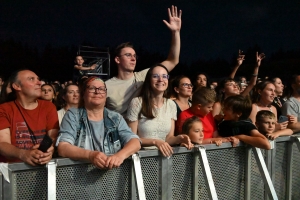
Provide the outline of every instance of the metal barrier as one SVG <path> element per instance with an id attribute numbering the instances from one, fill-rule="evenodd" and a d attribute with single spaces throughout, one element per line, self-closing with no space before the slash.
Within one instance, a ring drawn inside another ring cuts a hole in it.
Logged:
<path id="1" fill-rule="evenodd" d="M 52 160 L 47 166 L 33 167 L 20 163 L 8 164 L 10 183 L 6 181 L 0 172 L 0 199 L 129 199 L 226 199 L 300 199 L 300 155 L 299 151 L 300 143 L 299 137 L 279 137 L 273 144 L 274 148 L 268 151 L 242 145 L 232 148 L 230 143 L 225 143 L 220 147 L 211 144 L 196 147 L 192 150 L 187 150 L 182 147 L 175 147 L 173 156 L 169 158 L 162 157 L 157 150 L 140 151 L 129 159 L 125 160 L 121 167 L 113 170 L 99 170 L 89 163 L 82 162 L 61 158 Z"/>

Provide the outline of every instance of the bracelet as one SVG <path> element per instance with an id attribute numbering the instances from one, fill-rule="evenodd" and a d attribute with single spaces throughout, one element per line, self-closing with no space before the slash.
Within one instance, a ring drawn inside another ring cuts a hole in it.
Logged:
<path id="1" fill-rule="evenodd" d="M 253 77 L 257 77 L 259 75 L 257 74 L 252 74 Z"/>

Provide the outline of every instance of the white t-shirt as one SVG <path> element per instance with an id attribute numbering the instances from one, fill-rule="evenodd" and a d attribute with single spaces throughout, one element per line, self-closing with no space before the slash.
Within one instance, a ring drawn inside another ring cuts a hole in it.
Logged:
<path id="1" fill-rule="evenodd" d="M 59 125 L 60 126 L 62 120 L 66 112 L 67 111 L 63 108 L 57 111 L 58 115 Z"/>
<path id="2" fill-rule="evenodd" d="M 145 79 L 145 77 L 149 69 L 150 68 L 138 72 L 134 72 L 134 76 L 131 78 L 126 80 L 122 80 L 115 77 L 112 78 L 106 81 L 107 92 L 106 107 L 109 109 L 117 112 L 124 116 L 126 115 L 127 109 L 130 103 L 133 98 L 138 96 L 139 94 Z"/>
<path id="3" fill-rule="evenodd" d="M 154 114 L 155 118 L 151 119 L 147 118 L 143 115 L 141 113 L 141 117 L 139 120 L 139 114 L 141 109 L 142 103 L 142 99 L 139 97 L 135 97 L 137 98 L 133 98 L 128 109 L 127 114 L 127 119 L 130 121 L 138 121 L 137 133 L 139 137 L 144 138 L 155 139 L 159 139 L 165 141 L 167 134 L 170 132 L 172 119 L 177 121 L 177 112 L 176 105 L 172 100 L 168 99 L 164 99 L 164 103 L 162 107 L 158 108 L 155 109 Z M 157 149 L 155 148 L 157 147 L 154 146 L 150 147 L 143 147 L 146 149 Z"/>
<path id="4" fill-rule="evenodd" d="M 290 97 L 284 104 L 281 109 L 282 113 L 282 115 L 286 116 L 287 115 L 292 115 L 297 117 L 299 123 L 300 119 L 300 101 L 293 97 Z"/>

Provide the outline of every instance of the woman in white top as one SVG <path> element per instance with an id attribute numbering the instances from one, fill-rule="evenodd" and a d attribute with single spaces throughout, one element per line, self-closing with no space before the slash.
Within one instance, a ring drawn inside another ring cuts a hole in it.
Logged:
<path id="1" fill-rule="evenodd" d="M 60 96 L 59 101 L 62 101 L 61 104 L 62 109 L 58 110 L 57 113 L 58 113 L 59 125 L 60 125 L 63 118 L 66 112 L 69 108 L 73 107 L 77 108 L 79 103 L 79 96 L 80 98 L 79 87 L 75 84 L 69 84 L 62 90 L 61 94 L 61 98 Z"/>
<path id="2" fill-rule="evenodd" d="M 256 85 L 252 98 L 253 98 L 252 105 L 252 111 L 249 118 L 251 119 L 254 124 L 255 124 L 257 112 L 261 110 L 267 110 L 271 111 L 275 116 L 277 120 L 277 112 L 276 108 L 272 105 L 272 103 L 276 95 L 275 94 L 275 86 L 272 82 L 268 81 L 262 81 Z M 286 129 L 288 124 L 288 121 L 280 123 L 276 123 L 275 129 L 278 130 Z"/>
<path id="3" fill-rule="evenodd" d="M 167 157 L 172 155 L 173 151 L 171 145 L 180 144 L 181 143 L 190 149 L 192 145 L 188 136 L 184 135 L 174 136 L 174 125 L 177 118 L 176 113 L 176 106 L 173 101 L 165 98 L 165 93 L 167 89 L 169 76 L 167 68 L 161 64 L 157 64 L 148 71 L 139 97 L 134 98 L 131 102 L 127 112 L 127 118 L 128 124 L 134 133 L 138 134 L 142 142 L 142 146 L 146 149 L 159 149 L 163 155 Z"/>

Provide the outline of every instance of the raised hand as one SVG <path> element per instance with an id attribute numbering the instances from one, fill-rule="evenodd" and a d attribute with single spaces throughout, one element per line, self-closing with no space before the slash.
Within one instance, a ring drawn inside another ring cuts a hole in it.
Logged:
<path id="1" fill-rule="evenodd" d="M 245 59 L 244 60 L 245 56 L 243 53 L 243 51 L 239 50 L 237 60 L 237 65 L 240 66 L 243 62 Z"/>
<path id="2" fill-rule="evenodd" d="M 257 66 L 258 68 L 261 64 L 261 61 L 265 58 L 265 54 L 264 53 L 258 54 L 258 52 L 256 52 L 256 60 Z"/>
<path id="3" fill-rule="evenodd" d="M 166 20 L 163 20 L 163 21 L 171 31 L 180 31 L 181 27 L 181 18 L 182 12 L 180 9 L 178 14 L 177 7 L 172 5 L 171 9 L 169 8 L 168 7 L 169 21 L 168 23 Z"/>

